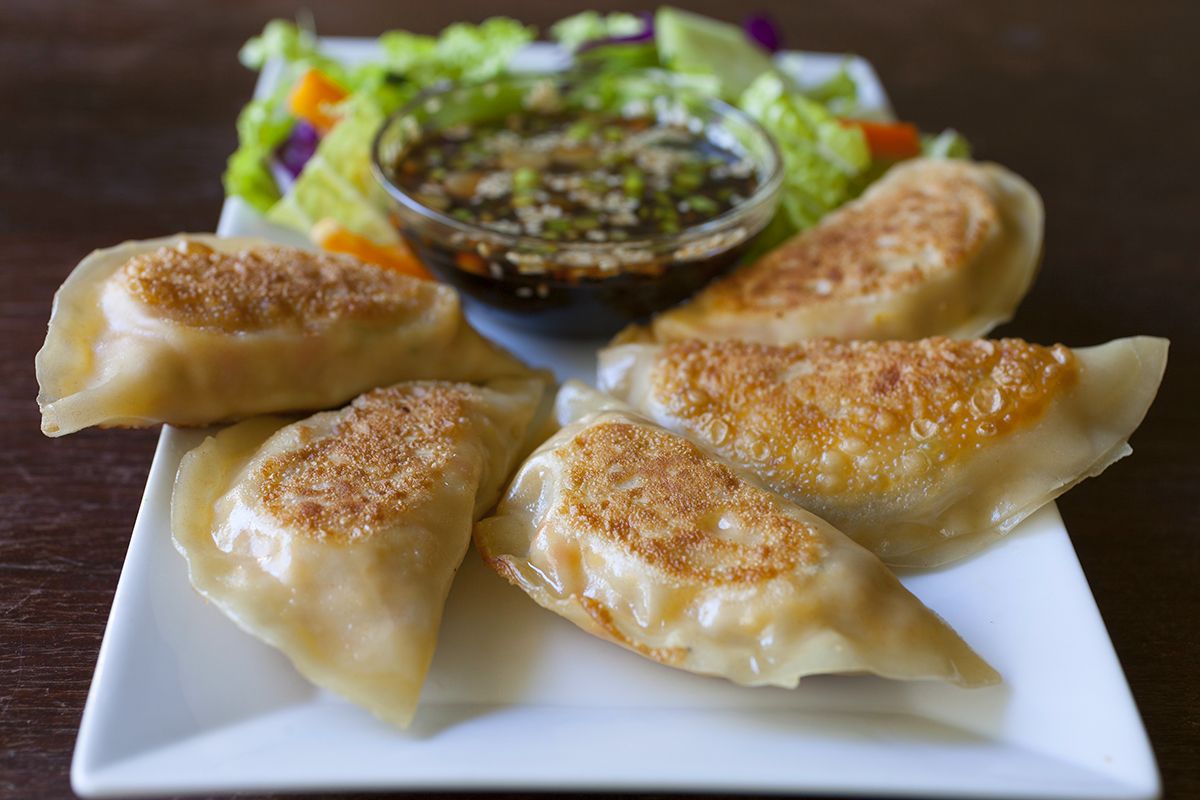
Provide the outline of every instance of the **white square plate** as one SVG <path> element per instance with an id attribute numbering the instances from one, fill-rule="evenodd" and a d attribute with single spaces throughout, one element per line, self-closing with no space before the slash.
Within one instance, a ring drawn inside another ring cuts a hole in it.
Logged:
<path id="1" fill-rule="evenodd" d="M 941 615 L 1005 677 L 1003 686 L 979 690 L 846 677 L 806 678 L 797 690 L 751 689 L 662 667 L 598 640 L 539 608 L 469 555 L 451 592 L 438 649 L 412 730 L 398 731 L 302 680 L 283 656 L 242 632 L 193 592 L 169 535 L 169 499 L 179 460 L 205 433 L 166 429 L 159 441 L 80 728 L 71 774 L 73 789 L 82 796 L 341 789 L 509 789 L 855 793 L 932 797 L 1153 798 L 1160 792 L 1157 771 L 1140 719 L 1060 517 L 1049 506 L 984 554 L 941 570 L 903 575 L 904 584 Z M 478 327 L 533 363 L 555 367 L 560 377 L 592 378 L 595 343 L 552 342 L 514 334 L 476 313 Z M 222 214 L 219 232 L 291 238 L 232 200 Z M 887 97 L 868 63 L 855 59 L 850 65 L 867 105 L 887 114 Z M 817 80 L 838 67 L 842 57 L 812 54 L 785 60 L 807 80 Z M 367 41 L 332 40 L 328 47 L 338 57 L 361 58 L 370 53 Z M 270 91 L 278 71 L 266 70 L 257 93 Z M 540 48 L 530 58 L 550 65 L 556 55 Z"/>

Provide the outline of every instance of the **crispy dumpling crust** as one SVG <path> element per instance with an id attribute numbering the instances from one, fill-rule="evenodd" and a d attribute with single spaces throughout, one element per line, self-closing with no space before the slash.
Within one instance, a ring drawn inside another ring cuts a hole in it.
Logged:
<path id="1" fill-rule="evenodd" d="M 495 381 L 486 387 L 442 382 L 408 383 L 368 392 L 340 411 L 326 412 L 291 424 L 279 417 L 258 417 L 223 430 L 183 457 L 172 498 L 172 533 L 177 548 L 187 560 L 192 585 L 246 631 L 283 651 L 306 677 L 397 725 L 408 725 L 433 653 L 445 598 L 470 541 L 471 523 L 494 503 L 517 456 L 545 388 L 539 380 Z"/>
<path id="2" fill-rule="evenodd" d="M 54 437 L 88 427 L 139 427 L 159 424 L 202 425 L 259 414 L 314 410 L 335 406 L 372 387 L 409 379 L 485 380 L 530 374 L 515 358 L 483 339 L 464 320 L 456 293 L 449 287 L 400 275 L 347 257 L 279 246 L 260 239 L 178 235 L 95 251 L 76 267 L 56 295 L 45 343 L 36 359 L 43 432 Z"/>
<path id="3" fill-rule="evenodd" d="M 1039 196 L 1024 180 L 1000 166 L 953 160 L 918 159 L 895 166 L 863 195 L 754 262 L 709 285 L 688 303 L 655 317 L 648 331 L 626 331 L 614 344 L 648 338 L 662 342 L 686 339 L 739 339 L 769 343 L 785 343 L 826 336 L 842 339 L 913 339 L 934 335 L 973 338 L 1010 318 L 1032 282 L 1040 259 L 1043 213 Z"/>
<path id="4" fill-rule="evenodd" d="M 588 415 L 550 438 L 521 468 L 494 515 L 476 524 L 475 539 L 485 559 L 495 570 L 538 602 L 589 632 L 663 664 L 750 685 L 794 686 L 803 675 L 833 672 L 869 672 L 900 679 L 940 678 L 966 685 L 992 684 L 999 677 L 930 611 L 904 589 L 880 561 L 820 519 L 759 486 L 689 442 L 624 411 L 612 410 Z"/>
<path id="5" fill-rule="evenodd" d="M 838 342 L 827 338 L 783 347 L 739 342 L 680 342 L 664 346 L 630 345 L 605 350 L 600 357 L 600 385 L 664 426 L 690 437 L 729 460 L 752 471 L 769 486 L 825 518 L 893 564 L 923 567 L 966 554 L 1010 529 L 1042 505 L 1129 452 L 1125 441 L 1143 418 L 1157 390 L 1166 361 L 1166 340 L 1141 337 L 1074 351 L 1061 345 L 1043 347 L 1014 339 L 962 341 L 940 338 L 909 342 Z"/>
<path id="6" fill-rule="evenodd" d="M 378 268 L 348 256 L 279 246 L 221 250 L 195 239 L 183 239 L 174 247 L 165 246 L 133 256 L 118 269 L 114 277 L 128 295 L 146 307 L 156 309 L 164 318 L 185 326 L 234 333 L 247 333 L 279 326 L 319 329 L 321 325 L 339 319 L 357 319 L 365 322 L 385 320 L 399 312 L 416 313 L 429 298 L 422 285 L 393 271 Z"/>

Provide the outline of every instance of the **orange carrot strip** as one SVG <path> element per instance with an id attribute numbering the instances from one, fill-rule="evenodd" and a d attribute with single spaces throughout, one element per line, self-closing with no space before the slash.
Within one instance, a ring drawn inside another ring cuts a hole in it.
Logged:
<path id="1" fill-rule="evenodd" d="M 478 255 L 472 252 L 463 251 L 456 254 L 455 260 L 458 266 L 465 271 L 481 275 L 487 275 L 487 266 L 485 261 Z"/>
<path id="2" fill-rule="evenodd" d="M 362 261 L 417 278 L 430 280 L 434 278 L 405 244 L 380 245 L 341 227 L 332 220 L 322 220 L 312 229 L 312 236 L 316 244 L 327 251 L 351 255 Z"/>
<path id="3" fill-rule="evenodd" d="M 874 158 L 880 159 L 897 160 L 920 155 L 921 149 L 918 127 L 910 123 L 900 122 L 880 122 L 864 120 L 842 120 L 843 124 L 856 127 L 862 130 L 871 153 Z"/>
<path id="4" fill-rule="evenodd" d="M 322 133 L 326 133 L 335 126 L 339 119 L 332 109 L 347 96 L 347 92 L 318 70 L 310 67 L 297 81 L 289 97 L 289 109 L 295 115 L 307 121 Z"/>

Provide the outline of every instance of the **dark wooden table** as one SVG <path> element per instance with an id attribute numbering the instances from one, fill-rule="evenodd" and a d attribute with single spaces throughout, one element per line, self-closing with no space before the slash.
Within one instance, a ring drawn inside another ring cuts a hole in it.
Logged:
<path id="1" fill-rule="evenodd" d="M 1065 496 L 1060 506 L 1141 710 L 1159 761 L 1167 797 L 1200 798 L 1200 634 L 1198 464 L 1200 285 L 1200 43 L 1200 4 L 1151 0 L 1062 4 L 823 0 L 773 4 L 792 48 L 859 52 L 876 64 L 900 113 L 931 130 L 954 125 L 972 139 L 979 155 L 1005 163 L 1031 180 L 1044 195 L 1048 215 L 1045 268 L 1015 321 L 1002 331 L 1038 341 L 1085 345 L 1138 332 L 1171 337 L 1171 362 L 1157 402 L 1133 441 L 1137 453 Z M 91 431 L 52 441 L 39 434 L 33 363 L 56 286 L 89 249 L 123 240 L 214 227 L 222 200 L 220 173 L 235 141 L 233 123 L 254 79 L 236 63 L 236 48 L 270 18 L 294 14 L 294 4 L 278 0 L 205 3 L 4 1 L 0 6 L 0 520 L 0 797 L 67 797 L 70 753 L 157 432 Z M 394 26 L 430 33 L 450 22 L 503 12 L 542 26 L 573 9 L 606 4 L 515 1 L 493 6 L 455 0 L 421 3 L 308 1 L 323 34 L 372 35 Z M 729 2 L 694 3 L 702 12 L 733 19 L 744 10 Z"/>

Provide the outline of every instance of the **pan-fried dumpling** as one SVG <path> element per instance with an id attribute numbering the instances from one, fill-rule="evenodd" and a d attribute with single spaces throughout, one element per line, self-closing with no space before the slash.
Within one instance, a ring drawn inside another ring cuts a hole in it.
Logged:
<path id="1" fill-rule="evenodd" d="M 648 338 L 662 342 L 689 339 L 738 339 L 778 344 L 825 336 L 841 339 L 911 339 L 939 335 L 967 338 L 981 335 L 1010 317 L 1033 281 L 1040 257 L 1044 213 L 1038 194 L 1026 181 L 1001 166 L 954 160 L 917 160 L 895 166 L 863 195 L 753 263 L 708 286 L 690 301 L 653 319 Z M 624 340 L 636 340 L 640 334 L 626 334 Z"/>
<path id="2" fill-rule="evenodd" d="M 663 664 L 748 685 L 795 686 L 802 676 L 821 673 L 868 672 L 895 679 L 943 679 L 967 686 L 995 683 L 999 676 L 942 621 L 908 592 L 878 559 L 824 521 L 761 487 L 684 439 L 630 413 L 612 410 L 588 415 L 552 436 L 524 463 L 493 515 L 476 524 L 475 540 L 488 564 L 544 607 L 559 614 L 586 631 Z"/>
<path id="3" fill-rule="evenodd" d="M 827 520 L 895 566 L 931 566 L 970 554 L 1009 530 L 1041 506 L 1131 452 L 1127 442 L 1153 401 L 1165 367 L 1168 343 L 1163 339 L 1137 336 L 1090 348 L 1042 347 L 1014 339 L 963 341 L 938 338 L 913 342 L 842 342 L 820 340 L 785 346 L 730 342 L 691 342 L 613 347 L 601 353 L 599 385 L 663 426 L 683 434 L 759 476 L 769 486 Z"/>
<path id="4" fill-rule="evenodd" d="M 484 380 L 529 374 L 523 365 L 479 336 L 464 320 L 456 293 L 449 287 L 404 276 L 339 255 L 316 253 L 247 238 L 225 239 L 203 235 L 179 235 L 96 251 L 78 265 L 56 295 L 45 344 L 36 359 L 43 432 L 54 437 L 92 426 L 202 425 L 264 413 L 322 409 L 338 405 L 368 389 L 410 379 Z"/>
<path id="5" fill-rule="evenodd" d="M 439 382 L 406 383 L 364 394 L 343 410 L 321 413 L 281 428 L 281 417 L 258 417 L 227 428 L 183 457 L 172 498 L 172 533 L 195 588 L 246 631 L 283 651 L 308 679 L 339 694 L 395 725 L 408 725 L 433 653 L 445 599 L 470 541 L 472 522 L 493 505 L 516 459 L 545 387 L 539 380 L 500 380 L 485 386 Z"/>

